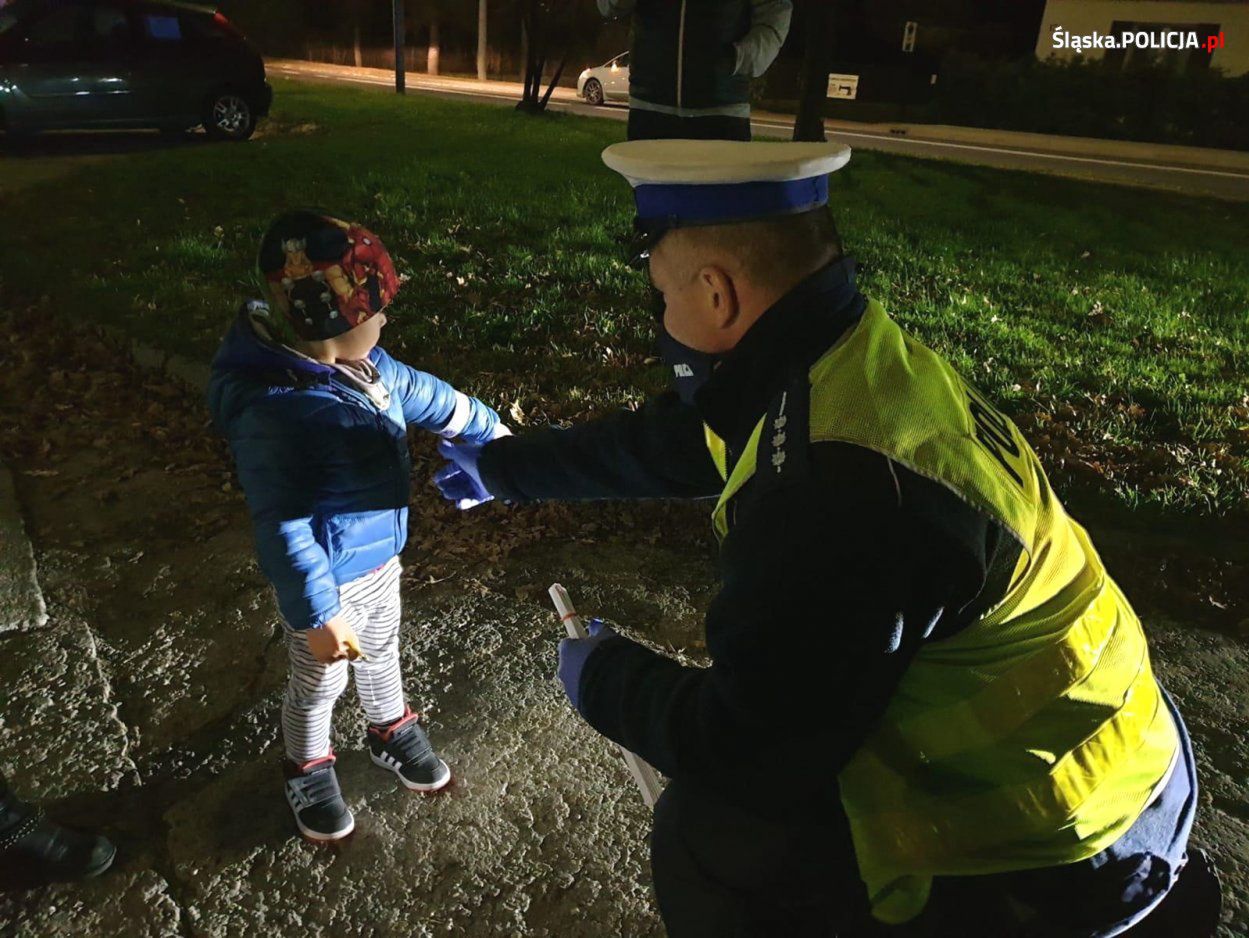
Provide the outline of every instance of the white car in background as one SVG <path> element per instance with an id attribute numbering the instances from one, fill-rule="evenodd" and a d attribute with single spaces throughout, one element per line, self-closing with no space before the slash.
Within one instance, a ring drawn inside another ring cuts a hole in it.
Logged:
<path id="1" fill-rule="evenodd" d="M 625 51 L 600 67 L 586 69 L 579 75 L 577 85 L 577 95 L 592 105 L 599 105 L 612 100 L 627 101 L 629 92 L 629 53 Z"/>

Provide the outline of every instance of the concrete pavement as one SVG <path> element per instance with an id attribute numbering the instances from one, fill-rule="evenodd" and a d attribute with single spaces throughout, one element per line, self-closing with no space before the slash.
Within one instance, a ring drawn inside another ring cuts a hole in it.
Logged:
<path id="1" fill-rule="evenodd" d="M 607 614 L 633 635 L 670 647 L 698 648 L 702 615 L 716 588 L 715 560 L 705 543 L 672 538 L 672 529 L 704 530 L 701 506 L 638 506 L 619 516 L 611 506 L 489 507 L 462 515 L 449 510 L 427 485 L 413 490 L 413 543 L 405 558 L 401 644 L 406 686 L 458 781 L 438 798 L 409 795 L 363 751 L 364 719 L 350 688 L 336 709 L 334 731 L 344 792 L 358 819 L 357 834 L 338 848 L 317 848 L 297 840 L 280 789 L 278 718 L 286 665 L 271 594 L 255 562 L 247 510 L 230 482 L 227 457 L 206 422 L 198 388 L 180 389 L 85 333 L 47 331 L 28 335 L 29 358 L 0 371 L 0 413 L 24 519 L 20 571 L 32 552 L 49 615 L 44 626 L 0 634 L 0 765 L 16 787 L 60 820 L 104 831 L 120 848 L 115 866 L 101 879 L 0 896 L 0 934 L 28 938 L 55 936 L 230 938 L 237 935 L 513 936 L 658 938 L 664 933 L 651 899 L 647 843 L 649 818 L 616 751 L 570 711 L 553 676 L 560 627 L 546 597 L 546 585 L 558 578 L 586 612 Z M 1249 646 L 1239 639 L 1174 621 L 1141 604 L 1160 677 L 1176 696 L 1195 740 L 1204 791 L 1194 839 L 1218 857 L 1227 894 L 1226 938 L 1249 930 L 1249 811 L 1243 781 L 1249 766 Z M 63 370 L 60 396 L 37 393 L 54 362 Z M 435 465 L 429 445 L 418 458 L 417 476 L 427 478 Z M 759 789 L 758 797 L 784 797 L 784 765 L 779 783 Z M 74 409 L 57 409 L 62 395 L 76 400 Z"/>
<path id="2" fill-rule="evenodd" d="M 181 388 L 85 333 L 57 348 L 48 333 L 31 339 L 29 360 L 0 372 L 0 413 L 22 504 L 4 487 L 0 536 L 21 546 L 0 558 L 0 569 L 47 598 L 45 624 L 0 634 L 0 766 L 18 791 L 63 822 L 103 831 L 119 846 L 114 869 L 92 881 L 0 895 L 0 934 L 32 938 L 75 935 L 165 938 L 169 936 L 301 935 L 652 936 L 663 934 L 648 889 L 647 812 L 616 751 L 571 711 L 553 674 L 561 628 L 544 590 L 556 574 L 593 608 L 658 612 L 657 595 L 623 549 L 597 572 L 594 557 L 573 543 L 491 565 L 505 531 L 502 506 L 460 517 L 426 487 L 413 496 L 419 538 L 461 539 L 472 552 L 444 582 L 428 582 L 429 550 L 416 546 L 405 558 L 401 641 L 406 690 L 457 780 L 438 797 L 413 796 L 367 758 L 361 707 L 349 688 L 335 710 L 334 733 L 344 794 L 357 816 L 356 834 L 338 847 L 314 847 L 297 839 L 282 793 L 278 715 L 285 679 L 285 651 L 270 590 L 256 566 L 247 509 L 231 484 L 224 449 L 206 422 L 199 388 Z M 75 408 L 62 413 L 30 376 L 49 374 L 55 361 Z M 148 363 L 194 379 L 195 371 L 147 354 Z"/>
<path id="3" fill-rule="evenodd" d="M 867 150 L 997 168 L 1051 174 L 1094 181 L 1249 202 L 1249 153 L 1203 148 L 1081 138 L 937 125 L 905 124 L 874 124 L 827 120 L 826 129 L 833 138 Z M 521 98 L 521 83 L 407 73 L 408 91 L 510 106 Z M 290 60 L 271 60 L 266 64 L 271 75 L 306 80 L 318 80 L 393 88 L 393 73 L 385 70 Z M 624 105 L 590 106 L 580 100 L 572 89 L 560 87 L 553 92 L 550 107 L 556 111 L 623 121 L 628 117 Z M 794 120 L 788 115 L 756 111 L 751 124 L 757 138 L 789 139 Z"/>
<path id="4" fill-rule="evenodd" d="M 46 606 L 38 582 L 33 551 L 25 530 L 13 478 L 8 469 L 0 462 L 0 634 L 7 631 L 43 626 L 47 620 Z"/>

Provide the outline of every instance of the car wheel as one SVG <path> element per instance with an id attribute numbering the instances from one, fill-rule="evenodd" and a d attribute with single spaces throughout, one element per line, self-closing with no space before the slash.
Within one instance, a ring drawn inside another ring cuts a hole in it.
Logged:
<path id="1" fill-rule="evenodd" d="M 594 105 L 601 105 L 604 101 L 604 94 L 602 85 L 598 80 L 592 78 L 587 81 L 584 87 L 584 97 L 587 103 Z"/>
<path id="2" fill-rule="evenodd" d="M 248 139 L 255 130 L 256 116 L 250 103 L 242 94 L 227 90 L 218 92 L 212 96 L 206 109 L 203 124 L 210 137 L 221 140 L 240 141 Z"/>

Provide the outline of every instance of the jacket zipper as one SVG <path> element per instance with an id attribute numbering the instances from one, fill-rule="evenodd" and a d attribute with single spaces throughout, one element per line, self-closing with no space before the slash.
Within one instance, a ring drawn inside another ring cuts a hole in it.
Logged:
<path id="1" fill-rule="evenodd" d="M 681 0 L 678 40 L 677 73 L 676 96 L 676 105 L 679 110 L 683 105 L 683 68 L 684 36 L 686 13 L 686 0 Z"/>
<path id="2" fill-rule="evenodd" d="M 367 395 L 354 390 L 344 383 L 330 377 L 329 385 L 334 392 L 350 401 L 363 405 L 369 411 L 375 414 L 380 414 L 381 410 Z"/>
<path id="3" fill-rule="evenodd" d="M 350 401 L 358 402 L 373 414 L 379 431 L 388 432 L 387 424 L 388 418 L 383 410 L 370 398 L 366 395 L 354 390 L 342 382 L 337 381 L 331 377 L 330 386 L 334 391 Z M 393 533 L 396 545 L 402 539 L 403 533 L 400 528 L 397 511 L 394 516 Z M 396 496 L 407 495 L 403 491 L 405 480 L 397 483 Z"/>

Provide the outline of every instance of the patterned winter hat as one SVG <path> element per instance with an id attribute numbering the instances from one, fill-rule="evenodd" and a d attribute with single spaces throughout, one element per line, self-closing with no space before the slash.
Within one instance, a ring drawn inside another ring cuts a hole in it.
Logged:
<path id="1" fill-rule="evenodd" d="M 367 229 L 315 210 L 297 210 L 283 214 L 271 224 L 262 241 L 258 259 L 259 270 L 267 281 L 274 304 L 283 312 L 297 335 L 304 340 L 323 340 L 345 333 L 384 309 L 391 302 L 401 285 L 392 261 L 380 239 Z"/>

